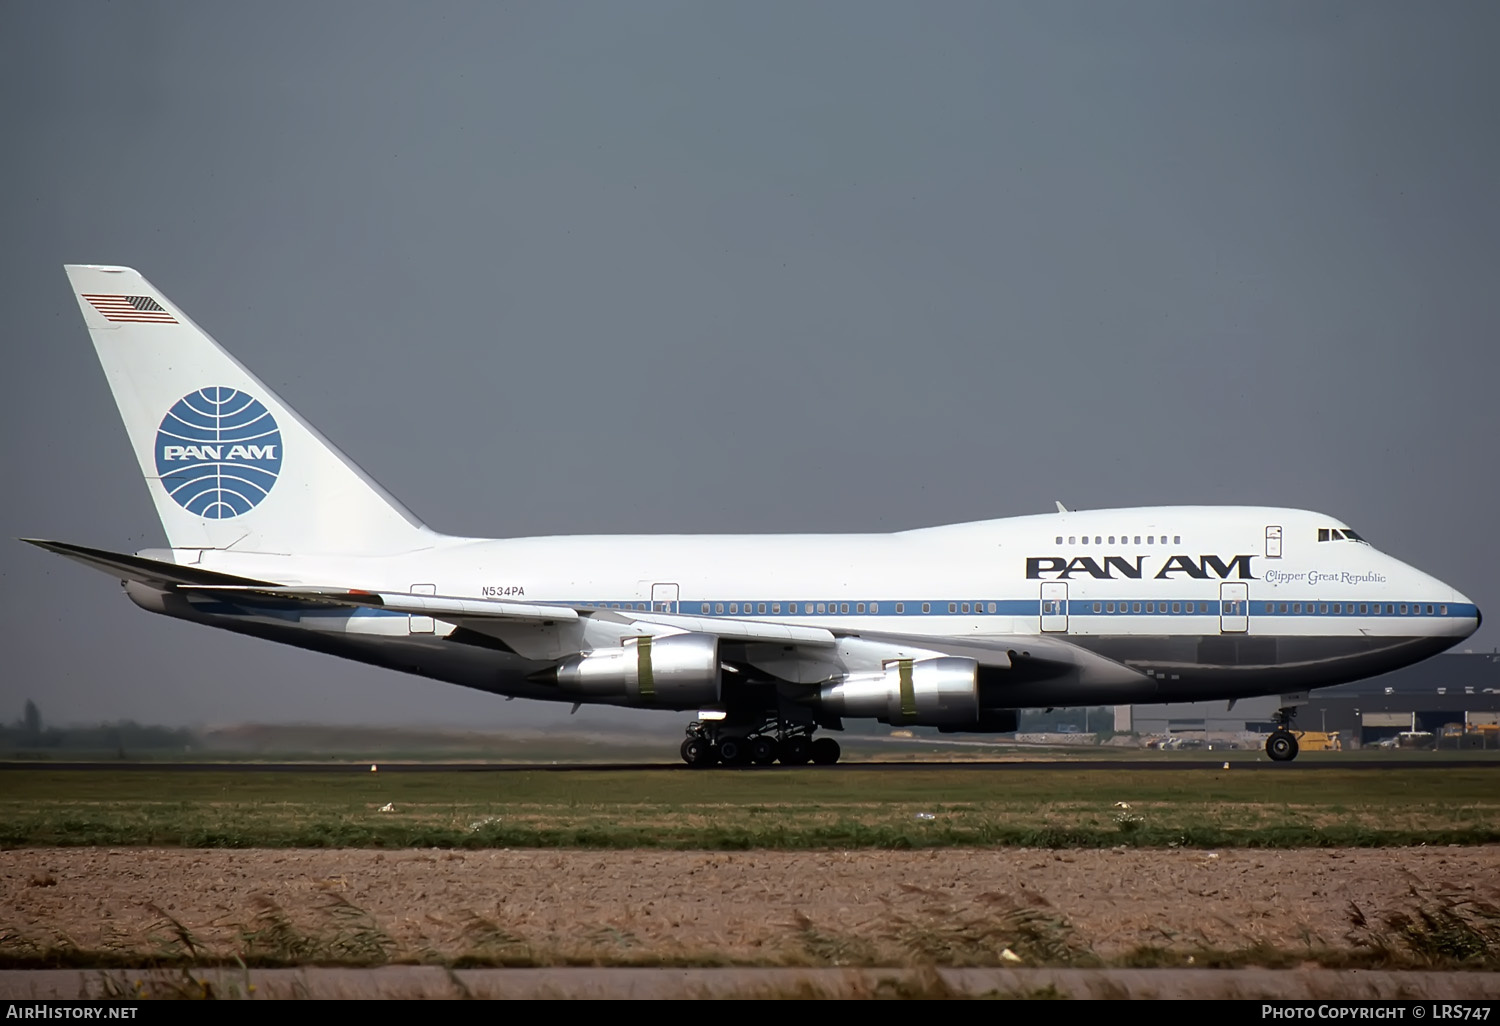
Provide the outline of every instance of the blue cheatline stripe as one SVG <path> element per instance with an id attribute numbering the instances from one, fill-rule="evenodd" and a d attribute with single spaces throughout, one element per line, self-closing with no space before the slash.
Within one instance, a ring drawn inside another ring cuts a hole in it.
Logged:
<path id="1" fill-rule="evenodd" d="M 837 616 L 921 617 L 928 616 L 1040 616 L 1040 599 L 972 600 L 927 599 L 923 600 L 882 600 L 875 602 L 806 602 L 682 601 L 669 611 L 692 616 L 754 617 L 767 616 L 810 618 Z M 1270 603 L 1252 598 L 1246 602 L 1250 616 L 1429 617 L 1474 618 L 1477 610 L 1473 604 L 1437 603 L 1365 603 L 1366 612 L 1358 613 L 1361 603 L 1331 602 Z M 1185 599 L 1133 599 L 1097 600 L 1074 598 L 1066 600 L 1066 608 L 1059 615 L 1082 616 L 1221 616 L 1219 600 Z M 581 607 L 644 611 L 652 608 L 650 601 L 588 601 L 562 603 Z"/>
<path id="2" fill-rule="evenodd" d="M 683 615 L 717 617 L 795 617 L 799 619 L 826 617 L 917 617 L 980 616 L 1035 617 L 1042 615 L 1040 599 L 970 600 L 927 599 L 923 600 L 882 600 L 875 602 L 775 602 L 681 601 L 667 611 Z M 1271 602 L 1251 598 L 1247 603 L 1250 617 L 1427 618 L 1476 618 L 1477 606 L 1466 603 L 1431 603 Z M 1058 614 L 1075 617 L 1162 616 L 1220 617 L 1221 603 L 1215 600 L 1116 599 L 1111 601 L 1072 598 Z M 310 606 L 306 603 L 269 600 L 232 604 L 220 599 L 192 602 L 199 611 L 221 615 L 271 615 L 283 618 L 408 616 L 405 612 L 371 608 L 334 608 Z M 569 607 L 647 611 L 654 607 L 650 601 L 591 601 L 539 602 Z"/>

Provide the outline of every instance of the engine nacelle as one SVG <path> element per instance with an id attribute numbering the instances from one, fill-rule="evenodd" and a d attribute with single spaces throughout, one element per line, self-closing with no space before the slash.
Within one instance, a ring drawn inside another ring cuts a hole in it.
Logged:
<path id="1" fill-rule="evenodd" d="M 721 674 L 717 638 L 699 633 L 654 637 L 626 638 L 619 649 L 600 650 L 569 658 L 556 668 L 556 682 L 560 690 L 581 699 L 626 698 L 629 704 L 673 708 L 695 708 L 717 704 L 721 696 Z"/>
<path id="2" fill-rule="evenodd" d="M 919 660 L 896 660 L 877 673 L 847 675 L 840 680 L 823 686 L 819 693 L 820 707 L 826 713 L 841 717 L 873 717 L 884 723 L 904 725 L 937 726 L 967 724 L 980 720 L 980 704 L 976 662 L 965 658 L 941 657 Z"/>

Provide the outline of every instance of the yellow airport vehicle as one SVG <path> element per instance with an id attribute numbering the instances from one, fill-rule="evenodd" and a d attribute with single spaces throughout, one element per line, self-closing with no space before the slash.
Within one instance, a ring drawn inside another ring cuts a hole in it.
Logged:
<path id="1" fill-rule="evenodd" d="M 1343 747 L 1339 731 L 1324 732 L 1316 731 L 1296 731 L 1299 749 L 1303 751 L 1342 751 Z"/>

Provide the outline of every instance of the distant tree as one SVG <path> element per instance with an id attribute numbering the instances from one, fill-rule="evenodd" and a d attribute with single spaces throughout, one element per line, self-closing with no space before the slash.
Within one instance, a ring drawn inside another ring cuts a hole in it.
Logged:
<path id="1" fill-rule="evenodd" d="M 39 737 L 43 728 L 42 718 L 38 708 L 32 700 L 28 699 L 25 704 L 24 709 L 22 725 L 24 732 L 31 737 Z"/>

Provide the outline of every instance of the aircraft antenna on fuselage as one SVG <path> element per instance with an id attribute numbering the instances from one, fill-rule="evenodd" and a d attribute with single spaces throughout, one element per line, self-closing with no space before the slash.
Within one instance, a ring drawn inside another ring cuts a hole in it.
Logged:
<path id="1" fill-rule="evenodd" d="M 1072 512 L 1059 500 L 1054 500 L 1057 508 L 1057 512 L 1062 513 L 1067 513 Z"/>

